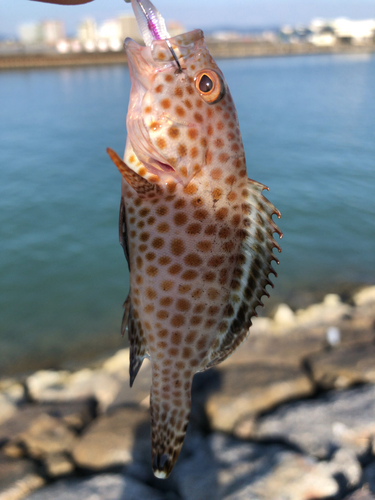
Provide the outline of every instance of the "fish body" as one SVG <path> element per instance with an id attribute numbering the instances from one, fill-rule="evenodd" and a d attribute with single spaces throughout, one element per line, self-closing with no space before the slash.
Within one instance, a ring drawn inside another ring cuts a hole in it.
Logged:
<path id="1" fill-rule="evenodd" d="M 246 339 L 256 309 L 270 282 L 268 275 L 275 272 L 271 264 L 275 258 L 273 248 L 278 246 L 273 237 L 274 232 L 282 234 L 271 218 L 273 214 L 281 215 L 262 194 L 265 186 L 248 179 L 243 146 L 235 106 L 225 79 L 206 47 L 202 31 L 197 30 L 169 39 L 174 55 L 165 40 L 155 40 L 144 48 L 128 38 L 125 43 L 132 85 L 127 120 L 128 133 L 124 161 L 111 150 L 107 150 L 123 176 L 120 215 L 120 237 L 130 268 L 130 293 L 125 305 L 123 331 L 127 329 L 130 342 L 130 378 L 132 384 L 144 358 L 149 358 L 152 366 L 151 408 L 152 446 L 152 463 L 155 476 L 163 478 L 169 475 L 178 457 L 188 424 L 191 402 L 191 385 L 194 374 L 213 366 L 225 359 Z"/>

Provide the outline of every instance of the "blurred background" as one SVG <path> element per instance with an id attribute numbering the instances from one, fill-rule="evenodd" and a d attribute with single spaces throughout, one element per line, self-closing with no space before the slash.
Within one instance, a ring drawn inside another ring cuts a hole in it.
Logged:
<path id="1" fill-rule="evenodd" d="M 81 7 L 63 7 L 29 2 L 0 4 L 0 88 L 1 104 L 0 141 L 0 376 L 43 368 L 59 368 L 91 359 L 127 345 L 118 333 L 129 282 L 126 263 L 118 241 L 117 224 L 121 177 L 105 153 L 108 146 L 122 154 L 126 138 L 125 124 L 130 82 L 122 45 L 125 36 L 140 39 L 130 6 L 118 0 L 96 1 Z M 279 224 L 284 234 L 275 288 L 264 312 L 269 315 L 276 303 L 283 301 L 295 309 L 319 300 L 330 291 L 349 296 L 359 286 L 375 284 L 375 2 L 362 0 L 288 1 L 230 1 L 202 1 L 178 2 L 159 0 L 156 5 L 167 21 L 171 36 L 195 28 L 204 28 L 208 44 L 225 75 L 237 106 L 250 177 L 271 187 L 267 196 L 283 214 Z"/>

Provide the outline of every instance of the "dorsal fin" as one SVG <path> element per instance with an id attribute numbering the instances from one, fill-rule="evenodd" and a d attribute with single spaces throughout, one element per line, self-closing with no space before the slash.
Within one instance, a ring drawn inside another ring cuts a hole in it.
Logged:
<path id="1" fill-rule="evenodd" d="M 110 157 L 115 165 L 118 169 L 121 174 L 132 188 L 137 192 L 138 196 L 143 197 L 147 197 L 152 195 L 149 193 L 156 193 L 161 192 L 161 188 L 157 185 L 150 182 L 135 172 L 124 163 L 114 150 L 107 148 L 107 152 Z"/>
<path id="2" fill-rule="evenodd" d="M 274 213 L 280 218 L 280 212 L 263 196 L 262 191 L 268 187 L 249 179 L 245 193 L 245 199 L 242 205 L 243 218 L 242 225 L 242 242 L 232 280 L 236 292 L 231 292 L 231 297 L 224 313 L 226 317 L 228 327 L 226 331 L 218 336 L 215 347 L 209 352 L 206 365 L 203 369 L 209 368 L 219 363 L 225 359 L 247 338 L 251 324 L 251 318 L 256 315 L 255 309 L 259 305 L 263 305 L 260 299 L 264 295 L 270 296 L 265 287 L 273 284 L 268 277 L 270 273 L 277 275 L 271 263 L 278 260 L 273 253 L 273 248 L 281 249 L 274 239 L 273 233 L 278 233 L 281 239 L 282 233 L 272 219 Z"/>

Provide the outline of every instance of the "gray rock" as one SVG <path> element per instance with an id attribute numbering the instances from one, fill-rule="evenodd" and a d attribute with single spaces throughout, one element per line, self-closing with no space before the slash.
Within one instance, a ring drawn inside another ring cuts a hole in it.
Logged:
<path id="1" fill-rule="evenodd" d="M 264 445 L 242 442 L 229 437 L 214 433 L 206 442 L 204 446 L 197 447 L 193 454 L 180 463 L 175 472 L 179 486 L 179 492 L 183 500 L 204 500 L 208 499 L 227 500 L 247 500 L 251 499 L 264 500 L 306 500 L 310 498 L 322 498 L 337 494 L 338 490 L 338 485 L 324 463 L 319 463 L 293 452 L 288 451 L 277 445 Z"/>
<path id="2" fill-rule="evenodd" d="M 33 421 L 28 430 L 17 436 L 16 441 L 21 443 L 26 449 L 29 456 L 37 459 L 41 459 L 50 454 L 56 454 L 70 452 L 73 448 L 76 437 L 74 433 L 65 426 L 62 421 L 46 414 L 43 414 Z"/>
<path id="3" fill-rule="evenodd" d="M 59 403 L 47 405 L 25 405 L 17 411 L 17 418 L 13 418 L 8 420 L 0 426 L 0 445 L 7 442 L 12 442 L 20 434 L 28 430 L 31 424 L 42 415 L 46 414 L 62 421 L 66 426 L 75 430 L 79 430 L 88 424 L 92 419 L 92 402 L 81 401 L 69 403 Z"/>
<path id="4" fill-rule="evenodd" d="M 322 351 L 325 344 L 324 339 L 324 335 L 312 335 L 302 331 L 298 331 L 287 335 L 279 336 L 264 335 L 260 336 L 250 336 L 242 346 L 238 349 L 221 365 L 224 369 L 225 366 L 254 363 L 277 364 L 290 365 L 300 367 L 303 360 L 308 356 Z"/>
<path id="5" fill-rule="evenodd" d="M 314 380 L 325 389 L 340 388 L 338 389 L 346 388 L 358 383 L 369 382 L 375 382 L 375 344 L 365 343 L 361 344 L 338 347 L 328 351 L 313 355 L 308 359 Z"/>
<path id="6" fill-rule="evenodd" d="M 340 345 L 346 346 L 358 344 L 371 344 L 375 342 L 375 331 L 373 326 L 369 327 L 357 327 L 356 321 L 352 321 L 343 324 L 340 329 L 341 339 Z"/>
<path id="7" fill-rule="evenodd" d="M 213 430 L 232 432 L 242 420 L 249 415 L 253 415 L 270 409 L 281 402 L 299 397 L 307 396 L 313 393 L 313 387 L 308 377 L 301 369 L 294 366 L 270 364 L 253 363 L 245 365 L 223 367 L 218 370 L 220 379 L 218 391 L 208 395 L 206 403 L 206 410 Z"/>
<path id="8" fill-rule="evenodd" d="M 124 348 L 126 349 L 121 349 L 117 351 L 114 355 L 104 361 L 102 365 L 102 369 L 111 374 L 121 379 L 125 380 L 129 380 L 129 369 L 130 361 L 129 348 Z"/>
<path id="9" fill-rule="evenodd" d="M 25 389 L 23 385 L 14 379 L 7 379 L 0 381 L 0 393 L 7 397 L 8 400 L 17 405 L 23 403 L 25 400 Z"/>
<path id="10" fill-rule="evenodd" d="M 13 460 L 7 459 L 4 455 L 0 454 L 0 500 L 21 500 L 28 494 L 34 490 L 44 485 L 45 481 L 39 474 L 34 463 L 26 460 Z"/>
<path id="11" fill-rule="evenodd" d="M 256 438 L 279 439 L 291 442 L 307 453 L 322 458 L 326 457 L 336 448 L 347 448 L 352 450 L 356 453 L 363 453 L 369 448 L 371 437 L 375 432 L 375 386 L 371 385 L 340 392 L 332 392 L 322 397 L 317 399 L 286 404 L 271 414 L 260 419 L 253 434 Z"/>
<path id="12" fill-rule="evenodd" d="M 47 475 L 52 478 L 56 478 L 62 476 L 70 474 L 74 471 L 74 465 L 67 455 L 63 453 L 55 453 L 53 454 L 48 454 L 44 459 L 44 463 Z"/>
<path id="13" fill-rule="evenodd" d="M 363 480 L 364 482 L 368 487 L 371 492 L 375 494 L 375 462 L 373 462 L 366 467 L 365 468 L 363 474 Z"/>
<path id="14" fill-rule="evenodd" d="M 351 449 L 339 448 L 335 453 L 329 462 L 326 462 L 326 466 L 328 471 L 330 472 L 332 476 L 339 474 L 344 476 L 346 480 L 346 488 L 352 489 L 356 487 L 360 484 L 362 475 L 362 469 L 360 464 L 355 453 Z"/>
<path id="15" fill-rule="evenodd" d="M 149 397 L 151 385 L 151 365 L 148 360 L 144 360 L 141 368 L 136 378 L 132 388 L 130 388 L 128 370 L 127 373 L 127 377 L 121 385 L 118 393 L 106 410 L 108 413 L 117 408 L 127 405 L 137 405 Z M 109 365 L 113 370 L 116 366 L 115 361 L 122 358 L 119 354 L 119 358 L 114 358 Z"/>
<path id="16" fill-rule="evenodd" d="M 371 286 L 373 287 L 367 287 L 363 289 L 358 292 L 353 296 L 353 300 L 356 306 L 373 305 L 375 305 L 375 286 Z"/>
<path id="17" fill-rule="evenodd" d="M 335 325 L 344 319 L 351 316 L 353 312 L 353 308 L 347 304 L 343 303 L 337 294 L 327 294 L 324 298 L 323 302 L 318 304 L 314 304 L 303 310 L 298 310 L 296 313 L 297 324 L 306 326 L 317 325 Z"/>
<path id="18" fill-rule="evenodd" d="M 73 448 L 72 455 L 75 462 L 79 467 L 95 470 L 105 470 L 117 466 L 130 463 L 134 457 L 142 457 L 146 454 L 150 458 L 150 419 L 148 410 L 143 408 L 132 407 L 119 409 L 108 416 L 104 415 L 95 420 L 83 435 Z"/>
<path id="19" fill-rule="evenodd" d="M 16 411 L 17 413 L 17 408 L 15 404 L 6 396 L 5 395 L 0 393 L 0 424 L 1 424 L 5 422 L 15 415 Z"/>
<path id="20" fill-rule="evenodd" d="M 295 326 L 296 322 L 296 318 L 294 313 L 290 307 L 286 304 L 282 303 L 278 305 L 276 310 L 274 314 L 274 320 L 278 325 L 279 326 L 287 328 Z"/>
<path id="21" fill-rule="evenodd" d="M 39 371 L 28 377 L 26 383 L 30 397 L 35 401 L 40 402 L 56 402 L 80 400 L 94 398 L 97 400 L 100 412 L 104 412 L 116 397 L 120 389 L 120 381 L 105 370 L 91 370 L 86 368 L 71 374 L 65 371 L 49 371 L 45 370 Z"/>
<path id="22" fill-rule="evenodd" d="M 360 490 L 358 490 L 353 493 L 345 498 L 345 500 L 375 500 L 375 495 L 369 491 L 370 490 L 366 487 L 365 487 Z"/>
<path id="23" fill-rule="evenodd" d="M 97 475 L 89 479 L 81 479 L 61 480 L 50 486 L 46 487 L 35 493 L 27 497 L 27 500 L 138 500 L 142 499 L 153 500 L 162 500 L 163 496 L 157 491 L 131 478 L 116 474 Z"/>

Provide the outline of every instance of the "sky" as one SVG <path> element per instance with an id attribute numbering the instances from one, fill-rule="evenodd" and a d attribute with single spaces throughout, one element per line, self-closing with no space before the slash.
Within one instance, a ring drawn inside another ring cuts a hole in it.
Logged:
<path id="1" fill-rule="evenodd" d="M 307 24 L 313 18 L 324 18 L 347 17 L 355 19 L 375 18 L 375 0 L 199 0 L 153 0 L 165 20 L 178 20 L 183 22 L 187 29 L 203 28 L 208 29 L 220 26 L 257 27 L 303 24 Z M 119 14 L 131 12 L 131 7 L 122 0 L 97 0 L 81 6 L 61 6 L 35 2 L 28 0 L 0 0 L 0 35 L 4 36 L 13 37 L 17 34 L 17 26 L 23 23 L 38 21 L 45 19 L 60 19 L 65 22 L 68 34 L 75 34 L 77 26 L 84 17 L 93 17 L 99 22 L 115 17 Z"/>

